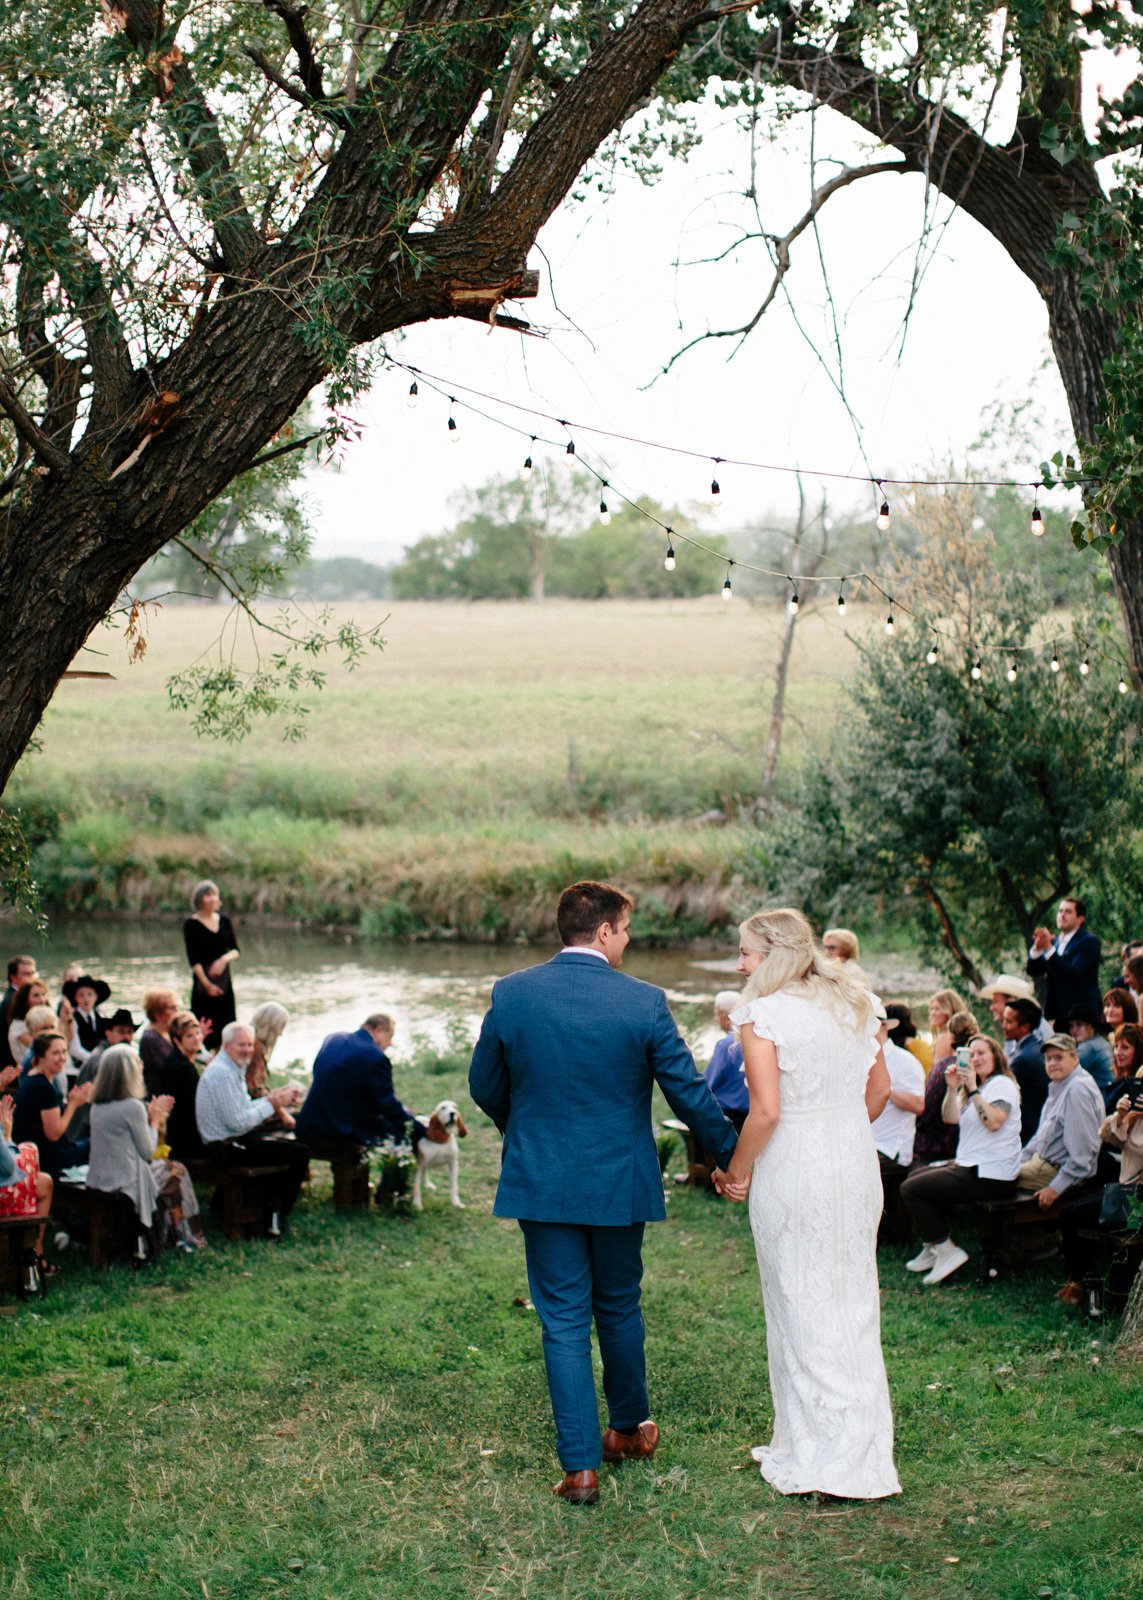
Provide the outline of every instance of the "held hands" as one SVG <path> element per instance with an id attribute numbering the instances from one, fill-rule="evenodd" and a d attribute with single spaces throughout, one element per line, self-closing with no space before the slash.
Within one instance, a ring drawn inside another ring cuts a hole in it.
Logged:
<path id="1" fill-rule="evenodd" d="M 79 1084 L 72 1088 L 68 1096 L 68 1102 L 82 1106 L 90 1103 L 94 1092 L 94 1080 Z"/>
<path id="2" fill-rule="evenodd" d="M 212 979 L 218 978 L 224 974 L 229 964 L 228 958 L 224 956 L 217 959 L 207 968 L 207 976 Z M 221 993 L 221 988 L 216 992 Z"/>
<path id="3" fill-rule="evenodd" d="M 160 1095 L 152 1098 L 148 1103 L 148 1117 L 153 1126 L 156 1126 L 167 1118 L 175 1103 L 174 1097 L 169 1095 Z"/>
<path id="4" fill-rule="evenodd" d="M 0 1068 L 0 1090 L 4 1090 L 14 1081 L 20 1076 L 20 1070 L 18 1066 L 13 1065 L 8 1067 Z"/>
<path id="5" fill-rule="evenodd" d="M 718 1193 L 732 1202 L 740 1202 L 745 1200 L 750 1186 L 751 1175 L 749 1171 L 740 1179 L 733 1179 L 720 1168 L 716 1168 L 712 1175 L 712 1180 Z"/>

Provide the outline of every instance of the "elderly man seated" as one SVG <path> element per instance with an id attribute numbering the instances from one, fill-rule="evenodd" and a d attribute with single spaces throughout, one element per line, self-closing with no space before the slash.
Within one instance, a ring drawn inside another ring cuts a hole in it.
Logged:
<path id="1" fill-rule="evenodd" d="M 1022 1149 L 1017 1189 L 1034 1192 L 1039 1207 L 1049 1210 L 1071 1187 L 1095 1175 L 1105 1111 L 1102 1094 L 1088 1073 L 1080 1070 L 1076 1042 L 1066 1033 L 1052 1034 L 1044 1046 L 1043 1061 L 1050 1085 L 1037 1129 Z"/>
<path id="2" fill-rule="evenodd" d="M 352 1033 L 334 1033 L 325 1038 L 314 1061 L 312 1084 L 298 1119 L 299 1136 L 314 1143 L 371 1145 L 390 1139 L 399 1142 L 418 1135 L 412 1112 L 405 1108 L 394 1092 L 392 1066 L 386 1053 L 394 1036 L 394 1021 L 387 1013 L 377 1012 L 367 1017 L 361 1027 Z"/>
<path id="3" fill-rule="evenodd" d="M 741 1130 L 749 1109 L 749 1094 L 743 1070 L 743 1056 L 741 1044 L 732 1031 L 730 1015 L 741 999 L 737 990 L 724 990 L 717 993 L 714 1000 L 715 1022 L 724 1035 L 715 1046 L 704 1075 L 708 1087 L 725 1114 L 737 1131 Z"/>
<path id="4" fill-rule="evenodd" d="M 234 1021 L 222 1029 L 222 1046 L 199 1080 L 194 1112 L 207 1159 L 220 1166 L 286 1166 L 287 1172 L 269 1175 L 265 1184 L 268 1203 L 267 1237 L 278 1241 L 308 1169 L 310 1153 L 306 1146 L 290 1138 L 270 1135 L 269 1126 L 294 1127 L 287 1108 L 298 1103 L 301 1091 L 294 1087 L 274 1088 L 261 1098 L 250 1097 L 245 1076 L 254 1054 L 255 1040 L 252 1028 Z"/>

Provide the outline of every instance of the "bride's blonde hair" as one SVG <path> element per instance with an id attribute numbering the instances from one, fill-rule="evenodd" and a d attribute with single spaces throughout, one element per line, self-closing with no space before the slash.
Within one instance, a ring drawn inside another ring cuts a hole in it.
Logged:
<path id="1" fill-rule="evenodd" d="M 744 949 L 761 954 L 763 959 L 746 980 L 739 1003 L 783 990 L 801 990 L 807 998 L 820 1000 L 843 1022 L 853 1017 L 860 1031 L 875 1017 L 870 992 L 850 976 L 844 964 L 827 956 L 821 948 L 806 917 L 796 909 L 784 908 L 756 913 L 740 925 L 740 938 Z"/>

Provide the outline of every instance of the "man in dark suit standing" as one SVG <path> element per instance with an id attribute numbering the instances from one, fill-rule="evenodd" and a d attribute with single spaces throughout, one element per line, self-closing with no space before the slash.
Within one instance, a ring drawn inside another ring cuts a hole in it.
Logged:
<path id="1" fill-rule="evenodd" d="M 1042 926 L 1035 929 L 1026 970 L 1043 990 L 1043 1013 L 1059 1032 L 1064 1032 L 1070 1011 L 1077 1005 L 1093 1006 L 1098 1016 L 1102 1008 L 1102 993 L 1099 980 L 1101 941 L 1086 928 L 1086 904 L 1081 898 L 1068 897 L 1061 900 L 1057 912 L 1057 934 L 1054 939 L 1048 929 Z"/>
<path id="2" fill-rule="evenodd" d="M 651 1096 L 657 1081 L 672 1109 L 718 1159 L 717 1181 L 730 1159 L 738 1137 L 706 1086 L 671 1016 L 663 991 L 620 974 L 633 902 L 609 884 L 582 882 L 563 891 L 556 921 L 565 948 L 549 962 L 508 976 L 496 984 L 470 1066 L 470 1093 L 504 1135 L 503 1164 L 493 1213 L 520 1220 L 532 1297 L 540 1318 L 547 1375 L 564 1478 L 552 1492 L 575 1504 L 596 1502 L 600 1459 L 619 1461 L 653 1455 L 660 1431 L 649 1418 L 640 1292 L 644 1223 L 665 1218 L 663 1187 L 652 1126 Z M 601 1439 L 589 1340 L 593 1316 L 600 1348 L 609 1424 Z"/>

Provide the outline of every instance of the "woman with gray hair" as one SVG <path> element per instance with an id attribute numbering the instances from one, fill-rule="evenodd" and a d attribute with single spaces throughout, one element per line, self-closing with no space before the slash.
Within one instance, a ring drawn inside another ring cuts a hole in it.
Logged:
<path id="1" fill-rule="evenodd" d="M 209 1048 L 219 1048 L 223 1027 L 237 1019 L 230 967 L 240 954 L 231 921 L 221 911 L 221 894 L 212 880 L 201 880 L 194 888 L 191 895 L 192 915 L 184 922 L 184 937 L 187 959 L 192 972 L 191 1012 L 202 1021 Z"/>
<path id="2" fill-rule="evenodd" d="M 157 1095 L 144 1105 L 143 1067 L 139 1055 L 128 1045 L 115 1045 L 105 1051 L 95 1078 L 90 1117 L 91 1141 L 87 1187 L 98 1190 L 125 1193 L 131 1199 L 154 1252 L 171 1245 L 190 1252 L 204 1245 L 197 1200 L 187 1169 L 179 1161 L 154 1159 L 159 1125 L 175 1103 L 170 1095 Z"/>

